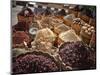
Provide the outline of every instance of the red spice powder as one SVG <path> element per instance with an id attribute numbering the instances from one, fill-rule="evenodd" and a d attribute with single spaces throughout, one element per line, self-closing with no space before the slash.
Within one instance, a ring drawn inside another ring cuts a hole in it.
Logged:
<path id="1" fill-rule="evenodd" d="M 18 22 L 17 24 L 12 27 L 14 31 L 28 31 L 29 29 L 29 24 L 28 24 L 25 22 Z"/>
<path id="2" fill-rule="evenodd" d="M 30 39 L 30 37 L 23 31 L 18 31 L 14 33 L 13 34 L 12 38 L 13 36 L 13 44 L 22 44 L 24 42 L 29 43 Z"/>

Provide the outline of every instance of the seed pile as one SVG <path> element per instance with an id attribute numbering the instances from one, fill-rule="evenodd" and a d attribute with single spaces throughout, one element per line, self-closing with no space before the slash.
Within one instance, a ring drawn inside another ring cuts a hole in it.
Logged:
<path id="1" fill-rule="evenodd" d="M 54 60 L 49 57 L 42 54 L 30 53 L 28 54 L 22 55 L 20 56 L 16 59 L 15 60 L 13 63 L 13 71 L 15 74 L 22 73 L 20 74 L 27 73 L 37 73 L 46 72 L 50 72 L 59 71 L 59 69 L 57 65 Z"/>
<path id="2" fill-rule="evenodd" d="M 61 46 L 59 50 L 60 50 L 59 53 L 61 57 L 63 62 L 67 65 L 71 66 L 73 70 L 76 69 L 90 69 L 92 66 L 92 69 L 95 65 L 95 62 L 92 61 L 96 59 L 95 58 L 90 56 L 93 56 L 91 55 L 96 56 L 92 54 L 95 52 L 92 52 L 91 48 L 86 47 L 82 42 L 67 42 L 62 45 Z"/>

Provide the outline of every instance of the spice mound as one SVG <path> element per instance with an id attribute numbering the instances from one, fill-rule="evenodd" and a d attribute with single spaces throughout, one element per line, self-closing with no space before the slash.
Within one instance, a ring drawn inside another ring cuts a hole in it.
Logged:
<path id="1" fill-rule="evenodd" d="M 34 51 L 33 53 L 29 53 L 18 56 L 13 62 L 13 70 L 14 74 L 19 74 L 34 73 L 48 72 L 52 72 L 59 71 L 58 65 L 57 65 L 55 60 L 53 59 L 54 58 L 49 55 L 45 54 L 41 52 L 36 52 Z"/>
<path id="2" fill-rule="evenodd" d="M 28 34 L 23 31 L 15 31 L 17 32 L 13 33 L 12 39 L 13 38 L 12 44 L 13 42 L 13 47 L 24 47 L 24 45 L 27 46 L 27 45 L 30 41 L 30 36 L 29 38 Z"/>
<path id="3" fill-rule="evenodd" d="M 88 69 L 95 68 L 95 63 L 94 62 L 95 58 L 92 56 L 95 56 L 94 53 L 91 48 L 89 48 L 83 44 L 84 43 L 77 41 L 79 42 L 67 42 L 61 45 L 60 50 L 59 48 L 59 53 L 62 59 L 62 60 L 65 64 L 70 66 L 70 68 L 71 66 L 73 70 L 77 70 L 82 69 L 83 70 L 84 69 Z"/>

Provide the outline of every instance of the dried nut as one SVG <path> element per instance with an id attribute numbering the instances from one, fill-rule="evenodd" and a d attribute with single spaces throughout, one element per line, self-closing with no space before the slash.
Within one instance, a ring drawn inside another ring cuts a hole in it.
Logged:
<path id="1" fill-rule="evenodd" d="M 91 25 L 91 29 L 94 29 L 93 25 L 92 27 Z"/>
<path id="2" fill-rule="evenodd" d="M 88 35 L 91 35 L 91 32 L 88 32 Z"/>
<path id="3" fill-rule="evenodd" d="M 92 33 L 96 31 L 92 29 L 91 31 Z"/>
<path id="4" fill-rule="evenodd" d="M 85 26 L 83 26 L 82 29 L 85 30 L 88 28 Z"/>
<path id="5" fill-rule="evenodd" d="M 86 24 L 85 22 L 84 26 L 88 26 L 87 22 Z"/>
<path id="6" fill-rule="evenodd" d="M 85 33 L 88 33 L 88 30 L 85 30 Z"/>
<path id="7" fill-rule="evenodd" d="M 91 28 L 88 28 L 88 31 L 91 31 Z"/>
<path id="8" fill-rule="evenodd" d="M 90 25 L 87 25 L 87 27 L 90 27 Z"/>
<path id="9" fill-rule="evenodd" d="M 45 42 L 40 42 L 41 44 L 45 44 Z"/>

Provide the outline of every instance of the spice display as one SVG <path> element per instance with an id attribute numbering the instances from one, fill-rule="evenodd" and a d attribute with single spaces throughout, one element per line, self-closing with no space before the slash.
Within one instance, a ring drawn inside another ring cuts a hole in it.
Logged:
<path id="1" fill-rule="evenodd" d="M 93 16 L 92 18 L 93 14 L 92 6 L 79 5 L 69 4 L 64 4 L 48 3 L 34 2 L 31 4 L 30 5 L 31 2 L 27 2 L 26 5 L 22 6 L 15 7 L 11 10 L 13 10 L 14 17 L 12 16 L 13 19 L 17 18 L 17 22 L 11 26 L 12 28 L 12 73 L 15 74 L 22 74 L 35 73 L 54 72 L 66 71 L 79 70 L 95 69 L 96 67 L 96 21 L 96 13 L 94 13 L 94 18 Z M 90 11 L 91 9 L 91 13 Z"/>

